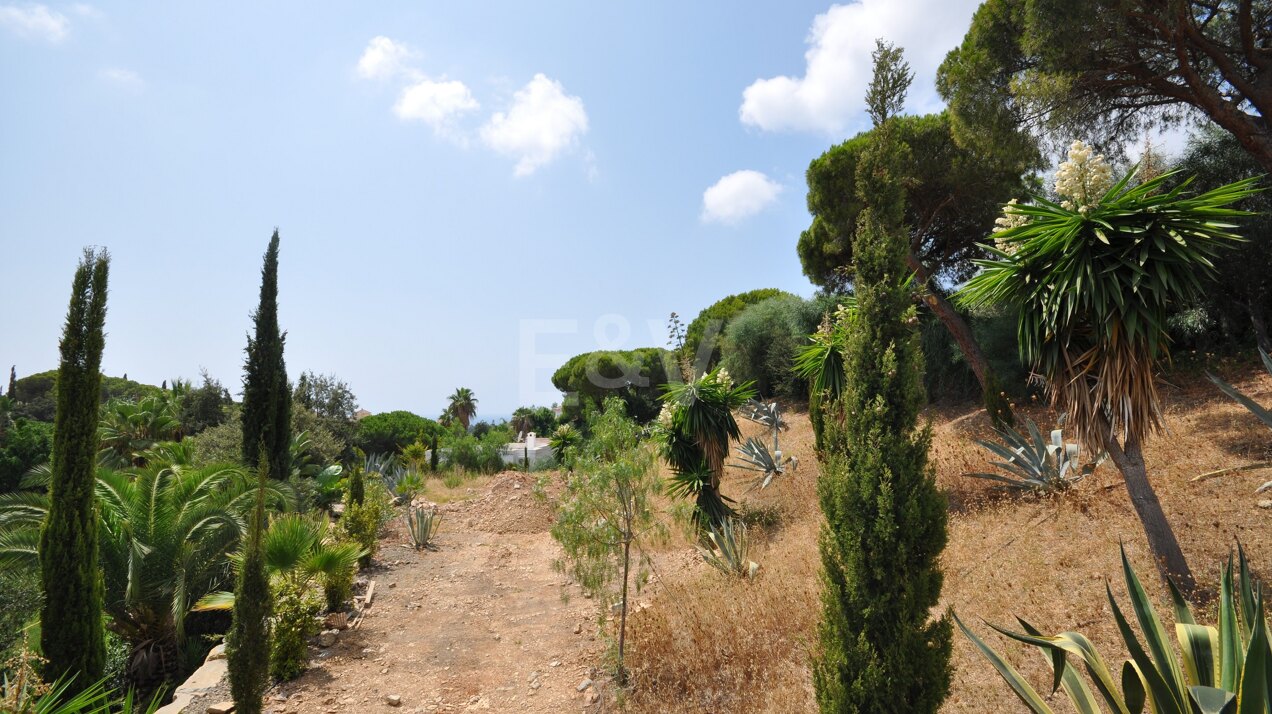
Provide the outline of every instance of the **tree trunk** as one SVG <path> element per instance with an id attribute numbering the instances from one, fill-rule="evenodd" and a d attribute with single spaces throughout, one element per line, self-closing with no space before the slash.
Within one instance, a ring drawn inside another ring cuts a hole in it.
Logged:
<path id="1" fill-rule="evenodd" d="M 995 420 L 1010 424 L 1015 421 L 1007 400 L 998 398 L 999 384 L 969 325 L 946 298 L 933 289 L 923 291 L 923 299 L 951 335 L 970 366 L 981 388 L 985 403 Z M 926 286 L 930 278 L 929 271 L 912 251 L 906 254 L 908 264 L 918 280 Z"/>
<path id="2" fill-rule="evenodd" d="M 1185 598 L 1192 598 L 1196 590 L 1196 583 L 1171 526 L 1167 520 L 1157 496 L 1148 478 L 1140 444 L 1136 438 L 1128 439 L 1124 446 L 1119 445 L 1115 435 L 1109 435 L 1105 448 L 1123 475 L 1129 496 L 1144 529 L 1154 560 L 1163 579 L 1174 582 Z"/>
<path id="3" fill-rule="evenodd" d="M 1270 339 L 1266 319 L 1255 300 L 1249 299 L 1247 302 L 1247 307 L 1258 347 L 1264 351 L 1272 354 L 1272 339 Z"/>
<path id="4" fill-rule="evenodd" d="M 631 539 L 625 539 L 623 546 L 623 581 L 621 601 L 620 629 L 618 645 L 618 656 L 616 677 L 619 686 L 626 686 L 626 672 L 624 663 L 625 629 L 628 610 L 628 589 L 630 562 L 630 551 Z"/>

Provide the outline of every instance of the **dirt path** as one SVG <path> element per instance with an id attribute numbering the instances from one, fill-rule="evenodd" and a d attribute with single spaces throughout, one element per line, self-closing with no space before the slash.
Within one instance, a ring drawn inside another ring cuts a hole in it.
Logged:
<path id="1" fill-rule="evenodd" d="M 594 687 L 582 693 L 576 690 L 598 662 L 604 646 L 595 636 L 594 606 L 549 565 L 560 552 L 547 531 L 551 521 L 544 507 L 529 494 L 531 479 L 521 474 L 502 474 L 482 497 L 442 507 L 444 518 L 436 552 L 408 549 L 401 526 L 381 543 L 380 566 L 366 575 L 376 581 L 372 606 L 357 629 L 344 631 L 336 644 L 315 654 L 309 671 L 298 680 L 271 691 L 266 703 L 276 712 L 548 712 L 587 711 Z M 385 698 L 400 696 L 401 706 L 395 709 Z"/>

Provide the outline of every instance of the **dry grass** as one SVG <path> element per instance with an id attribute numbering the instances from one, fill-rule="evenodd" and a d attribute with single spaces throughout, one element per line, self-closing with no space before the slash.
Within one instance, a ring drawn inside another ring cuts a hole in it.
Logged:
<path id="1" fill-rule="evenodd" d="M 818 465 L 813 455 L 811 430 L 804 415 L 792 414 L 792 429 L 783 435 L 783 450 L 800 458 L 800 472 L 764 491 L 743 496 L 746 472 L 730 469 L 725 490 L 748 505 L 777 508 L 782 523 L 757 537 L 752 557 L 763 566 L 755 582 L 731 581 L 707 568 L 682 538 L 665 545 L 657 555 L 658 574 L 647 606 L 631 622 L 629 661 L 635 675 L 628 708 L 635 712 L 779 712 L 815 710 L 808 664 L 819 618 L 817 533 L 821 521 L 814 491 Z M 1106 579 L 1119 599 L 1125 596 L 1120 581 L 1118 544 L 1123 542 L 1147 586 L 1165 609 L 1165 593 L 1146 554 L 1146 542 L 1119 475 L 1109 464 L 1066 495 L 1043 499 L 1001 497 L 984 482 L 959 475 L 985 466 L 985 454 L 972 440 L 989 433 L 988 421 L 970 407 L 930 411 L 934 430 L 932 460 L 939 484 L 950 500 L 950 541 L 943 558 L 946 581 L 939 613 L 951 606 L 1045 692 L 1050 669 L 1041 656 L 991 633 L 981 619 L 1012 626 L 1017 614 L 1046 632 L 1077 628 L 1092 638 L 1108 660 L 1124 658 L 1104 594 Z M 1272 458 L 1272 442 L 1265 427 L 1199 376 L 1174 375 L 1164 390 L 1167 433 L 1150 440 L 1146 452 L 1151 478 L 1201 585 L 1215 587 L 1219 565 L 1239 538 L 1257 569 L 1265 569 L 1272 552 L 1269 512 L 1256 507 L 1256 475 L 1238 474 L 1195 484 L 1189 479 L 1206 471 Z M 1019 702 L 984 660 L 956 632 L 952 691 L 943 712 L 1019 711 Z M 1272 378 L 1250 368 L 1235 384 L 1262 403 L 1272 402 Z M 1045 409 L 1026 409 L 1041 425 L 1053 422 Z M 1070 710 L 1062 695 L 1052 703 L 1060 711 Z"/>

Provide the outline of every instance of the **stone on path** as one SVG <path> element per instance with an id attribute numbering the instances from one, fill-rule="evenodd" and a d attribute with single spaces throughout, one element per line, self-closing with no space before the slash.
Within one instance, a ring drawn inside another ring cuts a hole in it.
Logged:
<path id="1" fill-rule="evenodd" d="M 235 706 L 233 702 L 223 702 L 211 705 L 207 708 L 207 714 L 232 714 L 235 710 Z"/>
<path id="2" fill-rule="evenodd" d="M 385 697 L 385 703 L 393 707 L 397 707 L 401 706 L 402 701 L 400 696 L 395 694 L 390 694 Z"/>

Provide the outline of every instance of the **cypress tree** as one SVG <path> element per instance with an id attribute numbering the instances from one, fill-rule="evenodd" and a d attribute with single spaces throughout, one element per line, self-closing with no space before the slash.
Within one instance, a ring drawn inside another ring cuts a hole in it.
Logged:
<path id="1" fill-rule="evenodd" d="M 269 619 L 272 611 L 272 598 L 269 586 L 262 540 L 265 527 L 265 496 L 269 465 L 268 460 L 263 460 L 258 468 L 259 478 L 257 497 L 241 567 L 236 584 L 231 628 L 226 639 L 226 651 L 232 698 L 239 714 L 261 714 L 263 696 L 268 684 L 270 643 Z"/>
<path id="2" fill-rule="evenodd" d="M 45 675 L 50 681 L 64 677 L 75 677 L 74 692 L 86 687 L 103 677 L 106 655 L 103 625 L 103 582 L 98 563 L 98 520 L 95 501 L 98 414 L 101 383 L 100 369 L 104 340 L 109 254 L 86 249 L 75 275 L 67 319 L 61 343 L 49 497 L 50 507 L 41 532 L 39 548 L 44 599 L 41 614 L 41 651 L 47 662 Z"/>
<path id="3" fill-rule="evenodd" d="M 906 281 L 903 177 L 898 174 L 898 159 L 909 149 L 892 135 L 888 118 L 901 108 L 909 73 L 899 50 L 880 43 L 875 53 L 875 77 L 868 103 L 881 135 L 863 158 L 856 191 L 864 204 L 854 242 L 857 312 L 845 349 L 846 386 L 842 395 L 843 425 L 827 419 L 827 436 L 838 443 L 823 452 L 825 464 L 817 490 L 826 521 L 818 541 L 823 567 L 823 618 L 819 628 L 820 650 L 814 665 L 815 691 L 821 712 L 936 712 L 949 690 L 951 629 L 947 619 L 930 620 L 930 611 L 938 602 L 943 579 L 937 562 L 946 542 L 946 505 L 927 460 L 931 429 L 916 426 L 923 395 L 922 364 L 913 294 Z"/>
<path id="4" fill-rule="evenodd" d="M 11 366 L 11 370 L 9 378 L 7 396 L 12 400 L 16 402 L 17 397 L 16 392 L 17 387 L 16 382 L 16 365 Z"/>
<path id="5" fill-rule="evenodd" d="M 248 337 L 242 412 L 243 448 L 244 463 L 256 467 L 262 459 L 268 462 L 270 475 L 277 479 L 286 479 L 290 473 L 290 425 L 291 393 L 288 384 L 284 359 L 285 334 L 280 332 L 277 313 L 277 278 L 279 235 L 275 229 L 264 258 L 259 306 L 253 315 L 254 335 Z"/>
<path id="6" fill-rule="evenodd" d="M 432 435 L 430 447 L 430 471 L 435 472 L 438 470 L 439 462 L 439 440 L 437 434 Z"/>

